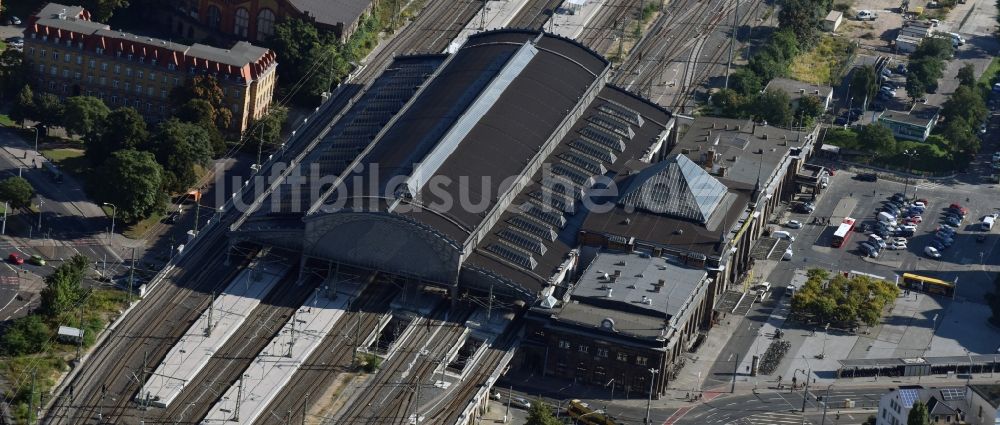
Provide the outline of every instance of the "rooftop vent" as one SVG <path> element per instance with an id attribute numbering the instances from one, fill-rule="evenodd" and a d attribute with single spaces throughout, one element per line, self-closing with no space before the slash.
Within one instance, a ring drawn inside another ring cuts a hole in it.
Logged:
<path id="1" fill-rule="evenodd" d="M 608 288 L 607 290 L 606 297 L 608 298 L 612 298 L 612 294 L 613 290 L 612 288 Z"/>

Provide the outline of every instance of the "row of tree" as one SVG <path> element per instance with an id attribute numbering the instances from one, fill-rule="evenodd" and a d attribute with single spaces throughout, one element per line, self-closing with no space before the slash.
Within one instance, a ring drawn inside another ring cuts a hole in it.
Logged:
<path id="1" fill-rule="evenodd" d="M 791 303 L 791 311 L 793 316 L 799 319 L 819 324 L 829 324 L 835 327 L 852 327 L 862 323 L 872 326 L 878 323 L 884 308 L 897 298 L 899 290 L 894 284 L 881 280 L 877 280 L 864 276 L 846 277 L 840 274 L 831 277 L 827 270 L 813 269 L 808 271 L 808 280 L 793 296 Z"/>
<path id="2" fill-rule="evenodd" d="M 16 356 L 42 352 L 50 342 L 58 326 L 78 316 L 72 310 L 80 307 L 86 295 L 82 282 L 90 266 L 90 260 L 81 255 L 75 255 L 55 269 L 53 273 L 44 278 L 45 286 L 41 293 L 41 305 L 29 315 L 16 319 L 9 325 L 0 338 L 0 352 L 5 355 Z M 80 324 L 82 329 L 85 324 Z"/>
<path id="3" fill-rule="evenodd" d="M 938 87 L 938 81 L 943 75 L 945 67 L 945 61 L 951 58 L 954 52 L 952 40 L 946 37 L 936 36 L 925 38 L 910 56 L 905 87 L 908 95 L 913 101 L 923 97 L 927 93 L 935 93 Z"/>

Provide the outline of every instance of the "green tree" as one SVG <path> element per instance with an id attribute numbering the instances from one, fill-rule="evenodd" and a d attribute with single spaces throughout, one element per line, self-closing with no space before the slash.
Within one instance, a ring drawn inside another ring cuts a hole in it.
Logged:
<path id="1" fill-rule="evenodd" d="M 46 286 L 41 292 L 41 310 L 51 317 L 54 317 L 72 309 L 80 300 L 84 293 L 81 284 L 89 265 L 89 260 L 84 256 L 77 254 L 68 261 L 56 268 L 53 273 L 44 278 Z"/>
<path id="2" fill-rule="evenodd" d="M 857 140 L 857 134 L 853 130 L 840 128 L 829 128 L 826 132 L 823 140 L 823 144 L 828 144 L 840 147 L 841 148 L 859 150 L 861 149 Z"/>
<path id="3" fill-rule="evenodd" d="M 916 99 L 921 98 L 925 96 L 927 88 L 922 79 L 916 76 L 917 75 L 912 73 L 907 76 L 905 84 L 907 95 L 911 100 L 911 102 L 916 102 Z"/>
<path id="4" fill-rule="evenodd" d="M 949 99 L 942 106 L 941 114 L 947 120 L 960 117 L 966 120 L 970 125 L 983 122 L 989 117 L 989 111 L 983 97 L 975 87 L 962 85 L 958 87 Z"/>
<path id="5" fill-rule="evenodd" d="M 129 6 L 129 0 L 82 0 L 82 6 L 92 13 L 91 20 L 98 22 L 107 22 L 112 16 L 115 11 Z"/>
<path id="6" fill-rule="evenodd" d="M 16 176 L 12 176 L 0 181 L 0 202 L 9 202 L 11 207 L 18 208 L 24 208 L 29 206 L 31 199 L 34 195 L 34 190 L 31 184 L 24 178 Z"/>
<path id="7" fill-rule="evenodd" d="M 936 36 L 924 38 L 911 55 L 911 59 L 935 58 L 941 60 L 945 60 L 949 59 L 953 56 L 954 50 L 953 42 L 951 38 L 947 36 Z"/>
<path id="8" fill-rule="evenodd" d="M 782 56 L 786 62 L 790 61 L 796 57 L 800 51 L 798 41 L 794 32 L 790 29 L 781 29 L 773 34 L 768 43 L 775 48 Z"/>
<path id="9" fill-rule="evenodd" d="M 776 90 L 768 90 L 758 95 L 753 102 L 752 115 L 759 119 L 765 120 L 769 123 L 781 126 L 786 126 L 791 123 L 793 116 L 791 108 L 791 101 L 789 95 L 781 89 Z"/>
<path id="10" fill-rule="evenodd" d="M 210 116 L 212 124 L 221 129 L 226 129 L 230 127 L 233 115 L 225 101 L 225 94 L 217 78 L 211 75 L 200 75 L 187 79 L 184 84 L 173 89 L 171 93 L 171 99 L 176 108 L 182 107 L 192 100 L 197 99 L 203 100 L 211 106 Z"/>
<path id="11" fill-rule="evenodd" d="M 45 126 L 54 126 L 59 125 L 63 122 L 64 108 L 63 102 L 59 97 L 49 93 L 36 94 L 35 105 L 35 120 Z"/>
<path id="12" fill-rule="evenodd" d="M 220 130 L 215 124 L 217 117 L 215 108 L 207 101 L 202 99 L 192 99 L 183 105 L 175 114 L 175 118 L 185 122 L 197 124 L 206 130 L 210 137 L 210 143 L 213 149 L 213 156 L 218 156 L 224 153 L 226 148 L 224 138 Z"/>
<path id="13" fill-rule="evenodd" d="M 555 418 L 549 405 L 539 400 L 534 401 L 528 411 L 528 417 L 525 425 L 559 425 L 563 423 Z"/>
<path id="14" fill-rule="evenodd" d="M 110 112 L 91 133 L 87 134 L 84 140 L 85 144 L 85 155 L 92 164 L 99 165 L 109 158 L 113 152 L 129 149 L 135 149 L 144 144 L 149 137 L 145 121 L 141 115 L 134 109 L 129 107 L 122 107 Z"/>
<path id="15" fill-rule="evenodd" d="M 113 153 L 99 170 L 102 184 L 99 188 L 98 198 L 102 201 L 114 203 L 118 208 L 118 215 L 126 221 L 131 222 L 140 220 L 163 208 L 164 203 L 163 184 L 163 169 L 156 161 L 153 154 L 132 149 L 124 149 Z"/>
<path id="16" fill-rule="evenodd" d="M 748 67 L 759 77 L 762 82 L 766 82 L 776 77 L 783 75 L 787 72 L 787 63 L 779 56 L 775 56 L 772 50 L 764 50 L 759 51 L 749 59 Z"/>
<path id="17" fill-rule="evenodd" d="M 14 49 L 5 49 L 0 55 L 0 93 L 4 97 L 11 97 L 16 96 L 21 87 L 26 84 L 28 74 L 23 59 L 24 56 L 22 51 Z"/>
<path id="18" fill-rule="evenodd" d="M 19 123 L 23 126 L 25 120 L 33 117 L 35 112 L 34 95 L 30 86 L 25 84 L 21 89 L 10 110 L 10 118 L 14 121 Z"/>
<path id="19" fill-rule="evenodd" d="M 889 156 L 895 153 L 896 149 L 896 141 L 890 129 L 884 125 L 878 124 L 871 124 L 862 127 L 858 133 L 858 142 L 862 149 L 869 151 L 876 152 L 884 156 Z"/>
<path id="20" fill-rule="evenodd" d="M 760 92 L 762 87 L 761 81 L 757 74 L 746 68 L 741 68 L 733 73 L 730 77 L 730 88 L 740 95 L 746 97 L 750 97 L 754 96 Z"/>
<path id="21" fill-rule="evenodd" d="M 41 316 L 36 314 L 29 314 L 29 315 L 16 319 L 12 322 L 0 338 L 0 352 L 9 356 L 17 356 L 41 352 L 53 334 L 50 328 L 45 324 Z"/>
<path id="22" fill-rule="evenodd" d="M 282 143 L 281 131 L 288 116 L 288 108 L 281 106 L 274 106 L 269 110 L 267 114 L 254 125 L 249 128 L 245 136 L 248 141 L 248 145 L 262 152 L 266 152 Z"/>
<path id="23" fill-rule="evenodd" d="M 975 69 L 973 64 L 970 62 L 966 62 L 959 70 L 957 76 L 961 86 L 974 87 L 976 83 Z"/>
<path id="24" fill-rule="evenodd" d="M 818 25 L 824 11 L 825 2 L 812 0 L 782 0 L 781 7 L 778 16 L 779 28 L 791 30 L 795 34 L 799 47 L 812 46 L 817 37 L 817 33 Z"/>
<path id="25" fill-rule="evenodd" d="M 818 96 L 809 95 L 805 95 L 800 98 L 796 111 L 796 120 L 808 127 L 812 125 L 814 119 L 818 117 L 824 113 L 824 105 Z"/>
<path id="26" fill-rule="evenodd" d="M 210 161 L 213 153 L 209 133 L 202 127 L 195 124 L 182 122 L 175 119 L 171 119 L 160 124 L 152 140 L 152 145 L 149 150 L 154 152 L 157 160 L 163 167 L 163 186 L 170 192 L 181 192 L 189 189 L 196 183 L 197 177 L 195 166 L 206 166 Z"/>
<path id="27" fill-rule="evenodd" d="M 91 96 L 75 96 L 66 99 L 64 107 L 63 126 L 69 133 L 77 135 L 85 135 L 94 131 L 112 111 L 98 98 Z"/>
<path id="28" fill-rule="evenodd" d="M 922 401 L 917 400 L 913 404 L 907 418 L 907 425 L 930 425 L 930 419 L 927 407 Z"/>
<path id="29" fill-rule="evenodd" d="M 974 154 L 978 152 L 980 147 L 980 141 L 975 133 L 971 124 L 963 116 L 957 116 L 947 120 L 941 135 L 946 139 L 953 148 L 953 152 L 957 158 Z"/>
<path id="30" fill-rule="evenodd" d="M 867 98 L 869 102 L 873 100 L 879 87 L 876 72 L 873 66 L 866 65 L 854 70 L 850 84 L 851 90 L 851 96 L 855 99 L 863 100 Z"/>
<path id="31" fill-rule="evenodd" d="M 345 46 L 338 50 L 336 43 L 323 35 L 309 22 L 299 19 L 287 19 L 276 25 L 274 34 L 267 44 L 271 49 L 282 54 L 282 65 L 277 69 L 279 81 L 294 82 L 302 81 L 302 86 L 295 94 L 295 99 L 300 102 L 315 102 L 321 92 L 329 90 L 337 75 L 344 75 L 351 59 L 342 57 L 360 53 L 360 46 L 356 44 L 361 32 L 370 31 L 370 18 L 363 21 L 362 27 Z"/>
<path id="32" fill-rule="evenodd" d="M 722 89 L 712 95 L 712 103 L 718 110 L 719 114 L 725 117 L 738 118 L 743 116 L 746 103 L 746 98 L 745 98 L 732 89 Z"/>

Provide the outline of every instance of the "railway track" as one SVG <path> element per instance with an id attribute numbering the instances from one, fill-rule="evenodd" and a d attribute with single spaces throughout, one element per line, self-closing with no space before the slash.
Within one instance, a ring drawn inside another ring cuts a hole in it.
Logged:
<path id="1" fill-rule="evenodd" d="M 564 0 L 529 0 L 527 4 L 523 7 L 510 23 L 507 27 L 537 30 L 542 30 L 545 23 L 550 19 L 554 12 L 562 4 Z"/>
<path id="2" fill-rule="evenodd" d="M 148 417 L 158 417 L 160 423 L 196 423 L 205 416 L 221 394 L 237 381 L 251 363 L 277 333 L 311 292 L 317 282 L 295 285 L 296 273 L 292 272 L 276 285 L 276 289 L 264 298 L 259 306 L 252 311 L 237 332 L 213 356 L 193 380 L 187 384 L 179 396 L 165 409 L 156 409 L 150 408 L 144 413 Z"/>
<path id="3" fill-rule="evenodd" d="M 172 277 L 171 281 L 187 283 L 190 287 L 157 288 L 137 306 L 138 310 L 129 315 L 94 353 L 81 372 L 75 376 L 65 391 L 56 395 L 57 399 L 45 416 L 47 424 L 74 424 L 91 423 L 100 415 L 107 423 L 138 423 L 138 418 L 122 418 L 122 414 L 141 385 L 138 372 L 142 372 L 144 361 L 147 366 L 157 364 L 211 301 L 211 293 L 224 287 L 250 261 L 251 255 L 243 256 L 230 267 L 223 264 L 224 256 L 197 256 L 205 252 L 225 252 L 228 242 L 219 232 L 219 236 L 196 245 L 188 258 L 177 266 L 180 272 Z M 107 421 L 108 417 L 116 417 L 116 421 Z M 173 285 L 173 282 L 164 282 L 160 284 Z"/>
<path id="4" fill-rule="evenodd" d="M 456 344 L 465 330 L 464 322 L 474 309 L 467 305 L 460 305 L 457 309 L 448 314 L 448 318 L 443 316 L 448 312 L 447 308 L 442 308 L 434 312 L 428 320 L 430 324 L 418 324 L 409 337 L 396 343 L 400 348 L 383 366 L 363 391 L 342 410 L 336 423 L 367 424 L 392 424 L 407 423 L 414 411 L 414 403 L 419 404 L 418 393 L 433 372 L 440 356 Z M 421 348 L 421 342 L 425 343 L 425 348 Z M 437 331 L 445 334 L 436 336 Z M 396 379 L 406 380 L 399 383 Z"/>
<path id="5" fill-rule="evenodd" d="M 482 2 L 476 0 L 430 0 L 429 4 L 410 22 L 400 29 L 398 33 L 376 52 L 374 56 L 368 59 L 364 68 L 352 82 L 365 85 L 373 81 L 391 62 L 398 55 L 421 53 L 441 53 L 480 10 Z"/>
<path id="6" fill-rule="evenodd" d="M 448 402 L 434 410 L 427 418 L 427 423 L 456 424 L 467 406 L 491 374 L 495 372 L 495 368 L 502 359 L 513 347 L 519 328 L 515 326 L 509 326 L 494 342 L 481 357 L 471 372 L 459 383 L 459 387 L 449 396 Z"/>
<path id="7" fill-rule="evenodd" d="M 605 0 L 605 4 L 597 11 L 595 15 L 577 38 L 580 43 L 605 56 L 609 53 L 622 35 L 623 27 L 625 34 L 629 34 L 630 28 L 634 28 L 634 24 L 639 12 L 639 0 Z"/>
<path id="8" fill-rule="evenodd" d="M 326 388 L 340 374 L 351 370 L 359 337 L 364 339 L 365 333 L 375 329 L 380 318 L 389 311 L 389 302 L 398 294 L 398 290 L 388 290 L 392 285 L 370 284 L 354 302 L 348 311 L 322 341 L 321 345 L 307 361 L 296 371 L 291 380 L 280 394 L 267 408 L 268 413 L 261 416 L 255 423 L 261 425 L 272 425 L 277 417 L 283 418 L 290 411 L 293 419 L 306 419 L 301 416 L 306 415 L 310 407 L 310 395 L 316 395 L 311 399 L 316 401 Z"/>

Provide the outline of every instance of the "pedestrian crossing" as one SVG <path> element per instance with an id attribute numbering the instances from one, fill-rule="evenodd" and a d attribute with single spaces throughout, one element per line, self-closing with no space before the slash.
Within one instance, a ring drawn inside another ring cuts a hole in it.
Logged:
<path id="1" fill-rule="evenodd" d="M 798 413 L 782 412 L 763 412 L 741 418 L 726 425 L 780 425 L 785 424 L 790 425 L 813 424 L 807 419 L 803 420 L 802 416 Z"/>

